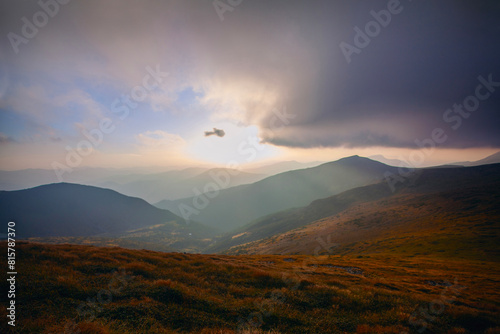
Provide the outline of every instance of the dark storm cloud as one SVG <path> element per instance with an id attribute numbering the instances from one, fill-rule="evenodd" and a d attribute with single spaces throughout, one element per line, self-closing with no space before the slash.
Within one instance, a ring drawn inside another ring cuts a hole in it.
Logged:
<path id="1" fill-rule="evenodd" d="M 335 146 L 360 147 L 377 146 L 400 147 L 415 147 L 415 141 L 430 137 L 434 128 L 443 128 L 449 137 L 441 146 L 448 147 L 500 146 L 500 87 L 495 87 L 487 99 L 481 101 L 478 108 L 464 117 L 456 113 L 444 115 L 448 109 L 474 95 L 477 86 L 481 83 L 478 78 L 492 76 L 494 82 L 500 82 L 500 49 L 498 41 L 500 36 L 499 3 L 492 1 L 480 4 L 461 1 L 432 2 L 428 1 L 411 2 L 401 1 L 399 14 L 393 15 L 389 24 L 381 29 L 377 36 L 370 38 L 370 43 L 352 56 L 349 64 L 339 45 L 344 42 L 354 45 L 355 27 L 364 30 L 366 24 L 375 19 L 369 11 L 387 10 L 387 1 L 354 2 L 350 8 L 343 8 L 344 19 L 339 19 L 334 4 L 324 8 L 324 13 L 315 24 L 318 33 L 315 37 L 322 51 L 321 70 L 314 79 L 318 82 L 313 91 L 296 91 L 288 106 L 290 112 L 299 115 L 290 128 L 285 127 L 265 137 L 265 141 L 279 145 L 302 147 Z M 337 17 L 337 22 L 326 22 L 328 16 Z M 299 117 L 305 111 L 308 117 Z M 331 33 L 336 28 L 337 34 Z"/>
<path id="2" fill-rule="evenodd" d="M 224 137 L 225 135 L 225 131 L 221 129 L 213 128 L 213 131 L 205 131 L 204 133 L 205 137 L 212 136 L 214 135 L 218 137 Z"/>
<path id="3" fill-rule="evenodd" d="M 3 38 L 0 57 L 11 70 L 11 79 L 30 77 L 22 86 L 10 84 L 11 89 L 36 89 L 35 74 L 46 73 L 38 82 L 40 86 L 51 80 L 61 83 L 86 81 L 97 87 L 127 84 L 132 87 L 142 80 L 145 66 L 157 64 L 170 74 L 171 86 L 163 87 L 166 93 L 155 97 L 165 105 L 188 86 L 201 95 L 195 99 L 207 113 L 219 120 L 231 120 L 244 125 L 257 125 L 263 142 L 292 147 L 368 147 L 372 146 L 415 147 L 415 141 L 431 137 L 434 129 L 442 127 L 448 137 L 441 147 L 500 147 L 500 87 L 492 86 L 493 90 L 472 112 L 452 111 L 475 95 L 480 77 L 500 83 L 500 1 L 433 0 L 388 0 L 364 1 L 298 0 L 244 1 L 232 10 L 225 11 L 222 23 L 211 2 L 157 1 L 124 1 L 74 1 L 60 8 L 59 13 L 15 54 L 7 38 Z M 21 33 L 23 15 L 30 18 L 41 8 L 34 2 L 4 1 L 1 9 L 0 31 L 4 37 L 10 32 Z M 278 117 L 274 110 L 284 108 L 293 118 Z M 356 47 L 357 51 L 347 56 L 342 43 Z M 372 30 L 363 37 L 357 36 L 359 29 L 364 32 L 367 25 Z M 391 9 L 391 18 L 383 17 Z M 32 114 L 41 112 L 35 107 Z"/>

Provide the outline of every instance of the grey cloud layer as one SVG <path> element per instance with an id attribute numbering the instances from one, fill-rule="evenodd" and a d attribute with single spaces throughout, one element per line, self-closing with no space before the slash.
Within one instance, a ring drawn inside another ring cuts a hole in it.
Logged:
<path id="1" fill-rule="evenodd" d="M 14 55 L 5 36 L 10 31 L 19 32 L 22 25 L 20 18 L 40 10 L 36 3 L 2 1 L 0 28 L 2 35 L 2 61 L 8 64 L 12 81 L 40 75 L 40 80 L 50 79 L 73 83 L 78 76 L 97 84 L 121 87 L 140 82 L 146 65 L 159 64 L 170 72 L 173 82 L 166 89 L 175 90 L 190 86 L 206 95 L 201 101 L 210 113 L 260 127 L 263 141 L 277 145 L 296 147 L 346 146 L 351 147 L 385 146 L 390 147 L 415 147 L 414 140 L 429 137 L 432 130 L 437 127 L 448 130 L 449 138 L 443 145 L 449 147 L 500 147 L 500 90 L 493 94 L 453 132 L 443 118 L 444 111 L 474 93 L 478 76 L 492 74 L 496 81 L 500 81 L 499 6 L 497 1 L 482 1 L 480 5 L 467 1 L 401 1 L 402 11 L 358 54 L 348 64 L 339 46 L 342 41 L 353 44 L 355 26 L 362 28 L 373 18 L 369 13 L 387 8 L 388 1 L 244 1 L 221 22 L 210 1 L 143 1 L 74 1 L 60 8 L 60 12 L 27 45 L 20 45 L 20 54 Z M 296 116 L 288 126 L 270 129 L 274 109 L 283 107 Z"/>

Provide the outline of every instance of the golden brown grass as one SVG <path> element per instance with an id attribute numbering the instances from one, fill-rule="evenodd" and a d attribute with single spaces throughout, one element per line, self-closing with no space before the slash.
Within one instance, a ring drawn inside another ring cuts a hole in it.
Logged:
<path id="1" fill-rule="evenodd" d="M 498 288 L 500 278 L 497 263 L 484 261 L 435 259 L 419 257 L 406 258 L 388 255 L 365 258 L 342 256 L 276 256 L 270 255 L 236 256 L 168 253 L 87 246 L 17 243 L 18 292 L 17 297 L 17 325 L 15 329 L 3 327 L 1 333 L 100 333 L 104 334 L 153 333 L 253 333 L 257 334 L 302 333 L 414 333 L 425 326 L 427 333 L 499 333 L 500 298 Z M 358 275 L 347 272 L 349 267 L 359 268 L 364 274 Z M 5 307 L 1 307 L 0 317 L 6 318 Z M 8 288 L 3 280 L 2 291 Z"/>

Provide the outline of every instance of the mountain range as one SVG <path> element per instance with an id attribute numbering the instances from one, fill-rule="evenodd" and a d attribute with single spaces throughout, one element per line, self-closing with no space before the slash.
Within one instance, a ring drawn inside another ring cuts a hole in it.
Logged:
<path id="1" fill-rule="evenodd" d="M 460 162 L 454 163 L 454 165 L 471 166 L 478 166 L 488 164 L 493 164 L 500 163 L 500 151 L 498 152 L 493 154 L 482 159 L 475 161 L 470 161 Z"/>
<path id="2" fill-rule="evenodd" d="M 226 252 L 233 254 L 314 254 L 319 248 L 320 253 L 343 254 L 355 251 L 359 254 L 361 250 L 368 253 L 403 249 L 414 253 L 437 252 L 455 252 L 451 255 L 499 257 L 496 245 L 499 237 L 497 227 L 500 220 L 500 163 L 475 167 L 422 169 L 415 175 L 413 180 L 400 183 L 394 191 L 384 182 L 353 189 L 328 198 L 316 200 L 306 207 L 279 212 L 257 220 L 221 237 L 206 252 Z"/>
<path id="3" fill-rule="evenodd" d="M 162 201 L 154 205 L 160 208 L 167 209 L 184 218 L 196 220 L 209 226 L 224 231 L 228 231 L 244 225 L 249 222 L 262 216 L 286 209 L 307 205 L 314 200 L 334 195 L 352 188 L 372 183 L 382 179 L 386 173 L 397 173 L 398 169 L 367 158 L 354 156 L 323 164 L 316 167 L 290 171 L 271 176 L 255 183 L 212 192 L 205 194 L 201 192 L 196 196 L 173 201 Z"/>
<path id="4" fill-rule="evenodd" d="M 74 183 L 111 189 L 132 197 L 139 197 L 151 203 L 163 200 L 174 200 L 195 195 L 192 189 L 199 188 L 214 180 L 211 175 L 222 173 L 231 173 L 231 183 L 226 185 L 227 188 L 256 182 L 264 178 L 286 171 L 305 168 L 318 165 L 318 162 L 304 163 L 293 161 L 284 161 L 250 169 L 237 171 L 225 168 L 216 168 L 194 167 L 177 170 L 171 170 L 158 172 L 151 169 L 123 169 L 83 167 L 74 169 L 70 172 L 64 173 L 61 181 L 53 170 L 41 169 L 30 169 L 14 171 L 0 171 L 0 190 L 20 190 L 58 182 Z"/>
<path id="5" fill-rule="evenodd" d="M 213 181 L 213 175 L 224 174 L 231 175 L 230 181 L 224 188 L 232 187 L 244 184 L 254 183 L 266 177 L 266 175 L 260 174 L 249 173 L 241 171 L 222 168 L 213 168 L 215 169 L 202 170 L 195 174 L 189 173 L 191 169 L 182 171 L 174 171 L 152 175 L 127 183 L 107 182 L 101 183 L 100 186 L 112 189 L 129 196 L 139 197 L 144 199 L 150 203 L 154 203 L 163 200 L 175 200 L 180 198 L 192 196 L 196 193 L 196 189 L 202 189 L 207 184 Z"/>
<path id="6" fill-rule="evenodd" d="M 177 242 L 181 239 L 202 239 L 213 235 L 214 231 L 194 221 L 187 225 L 183 219 L 168 211 L 156 208 L 142 199 L 129 197 L 108 189 L 67 183 L 45 185 L 25 190 L 11 191 L 0 191 L 0 220 L 5 221 L 14 221 L 16 225 L 16 234 L 18 238 L 41 237 L 91 237 L 122 238 L 151 242 L 151 238 L 145 238 L 146 235 L 155 234 L 156 243 L 163 243 L 173 240 Z"/>
<path id="7" fill-rule="evenodd" d="M 314 167 L 281 173 L 250 184 L 231 187 L 232 171 L 236 177 L 240 172 L 223 169 L 208 170 L 194 169 L 167 172 L 170 178 L 191 180 L 185 183 L 198 188 L 199 197 L 160 202 L 157 208 L 142 199 L 128 196 L 109 189 L 68 183 L 50 184 L 24 190 L 0 191 L 0 218 L 4 221 L 15 221 L 19 238 L 59 243 L 88 243 L 107 246 L 118 245 L 126 247 L 213 253 L 227 252 L 232 254 L 255 253 L 312 253 L 318 245 L 317 239 L 327 235 L 331 243 L 339 243 L 338 252 L 349 252 L 347 244 L 363 242 L 372 245 L 378 239 L 396 232 L 405 240 L 409 233 L 416 233 L 415 223 L 425 228 L 419 232 L 420 238 L 432 240 L 434 235 L 452 233 L 453 227 L 448 221 L 462 220 L 461 238 L 471 243 L 478 241 L 464 231 L 469 230 L 481 236 L 486 236 L 486 244 L 495 239 L 489 232 L 498 217 L 500 178 L 500 164 L 465 167 L 455 166 L 417 169 L 392 184 L 383 178 L 390 173 L 400 173 L 400 169 L 358 156 L 353 156 Z M 114 175 L 110 182 L 154 182 L 159 174 L 151 174 L 149 181 L 144 174 L 134 181 L 138 175 Z M 211 194 L 202 192 L 204 184 L 223 183 L 230 187 Z M 180 209 L 183 205 L 197 211 L 185 220 Z M 195 202 L 204 198 L 208 201 L 205 207 L 196 207 Z M 431 217 L 440 217 L 439 223 L 430 223 Z M 445 232 L 436 233 L 436 225 Z M 242 175 L 241 180 L 255 174 Z"/>

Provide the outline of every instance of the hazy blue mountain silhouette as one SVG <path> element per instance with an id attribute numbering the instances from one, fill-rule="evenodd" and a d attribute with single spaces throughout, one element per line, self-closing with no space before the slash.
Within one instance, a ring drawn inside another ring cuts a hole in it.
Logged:
<path id="1" fill-rule="evenodd" d="M 205 251 L 209 253 L 225 251 L 231 247 L 276 236 L 338 214 L 346 209 L 363 203 L 386 199 L 385 203 L 389 205 L 402 195 L 412 195 L 416 197 L 415 205 L 421 205 L 417 202 L 427 197 L 432 198 L 444 193 L 470 203 L 456 212 L 456 216 L 465 215 L 469 211 L 476 208 L 480 204 L 499 203 L 500 199 L 498 189 L 500 189 L 500 164 L 491 164 L 482 166 L 420 169 L 397 182 L 393 190 L 386 182 L 382 182 L 352 189 L 330 197 L 316 200 L 304 207 L 290 209 L 265 216 L 226 234 L 218 238 L 217 242 Z M 468 200 L 471 195 L 480 195 L 488 199 L 478 203 L 476 198 Z M 500 209 L 497 205 L 496 215 L 499 215 Z M 436 198 L 436 203 L 440 202 Z"/>
<path id="2" fill-rule="evenodd" d="M 43 236 L 91 236 L 106 233 L 121 233 L 132 229 L 136 229 L 171 221 L 185 223 L 182 219 L 169 211 L 156 208 L 142 199 L 125 196 L 112 190 L 89 186 L 65 183 L 56 183 L 18 191 L 0 191 L 0 220 L 5 222 L 10 221 L 15 221 L 17 235 L 22 237 Z"/>
<path id="3" fill-rule="evenodd" d="M 232 230 L 262 216 L 289 208 L 304 206 L 317 199 L 331 196 L 350 189 L 375 182 L 383 178 L 386 172 L 397 173 L 397 168 L 370 159 L 357 156 L 352 156 L 311 168 L 289 171 L 269 177 L 255 183 L 222 190 L 215 196 L 207 196 L 209 202 L 200 207 L 203 201 L 202 196 L 188 198 L 172 201 L 163 201 L 155 204 L 157 207 L 167 209 L 184 218 L 183 211 L 187 212 L 193 209 L 196 214 L 191 214 L 189 218 L 224 231 Z"/>

